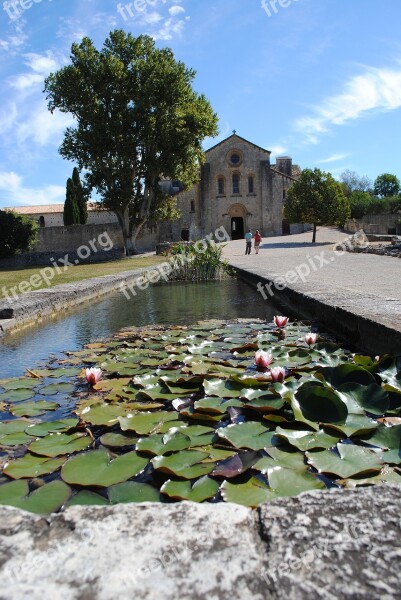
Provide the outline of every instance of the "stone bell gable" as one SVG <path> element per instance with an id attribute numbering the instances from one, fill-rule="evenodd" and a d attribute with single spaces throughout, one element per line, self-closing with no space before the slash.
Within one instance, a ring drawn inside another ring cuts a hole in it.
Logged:
<path id="1" fill-rule="evenodd" d="M 199 182 L 189 190 L 178 194 L 178 205 L 182 215 L 180 219 L 170 224 L 164 233 L 172 239 L 195 239 L 212 233 L 222 225 L 233 239 L 240 239 L 248 229 L 260 231 L 262 236 L 282 235 L 300 230 L 302 226 L 290 226 L 283 221 L 283 208 L 287 192 L 300 173 L 300 167 L 293 165 L 291 157 L 278 157 L 275 164 L 271 165 L 271 152 L 234 133 L 227 138 L 206 151 L 206 159 L 201 169 Z"/>

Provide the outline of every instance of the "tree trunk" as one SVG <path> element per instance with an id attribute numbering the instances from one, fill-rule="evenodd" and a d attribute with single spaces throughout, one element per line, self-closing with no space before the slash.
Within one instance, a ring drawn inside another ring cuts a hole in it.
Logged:
<path id="1" fill-rule="evenodd" d="M 316 233 L 317 227 L 315 223 L 313 226 L 313 236 L 312 243 L 315 243 L 316 241 Z"/>
<path id="2" fill-rule="evenodd" d="M 135 254 L 139 254 L 139 252 L 136 247 L 136 241 L 138 236 L 142 230 L 145 224 L 144 220 L 143 222 L 135 226 L 133 230 L 131 238 L 133 246 L 133 253 Z"/>
<path id="3" fill-rule="evenodd" d="M 123 237 L 126 256 L 129 256 L 133 254 L 137 253 L 131 235 L 130 229 L 129 214 L 129 210 L 128 206 L 120 211 L 115 211 L 119 223 L 121 228 Z"/>

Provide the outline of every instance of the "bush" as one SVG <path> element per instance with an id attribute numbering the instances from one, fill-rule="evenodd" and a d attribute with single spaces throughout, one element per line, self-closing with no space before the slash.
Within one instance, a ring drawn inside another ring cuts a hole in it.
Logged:
<path id="1" fill-rule="evenodd" d="M 169 280 L 174 281 L 201 281 L 217 279 L 226 273 L 230 273 L 230 269 L 226 261 L 221 261 L 222 250 L 222 246 L 208 240 L 198 240 L 200 241 L 186 243 L 180 242 L 173 245 L 170 249 L 170 263 L 172 270 L 169 275 Z"/>
<path id="2" fill-rule="evenodd" d="M 30 250 L 36 241 L 38 226 L 36 222 L 25 216 L 19 215 L 11 211 L 0 211 L 0 258 L 8 258 L 20 252 L 25 252 Z"/>
<path id="3" fill-rule="evenodd" d="M 351 194 L 349 198 L 349 202 L 351 210 L 351 218 L 358 219 L 362 218 L 365 214 L 370 214 L 369 210 L 370 211 L 374 202 L 374 198 L 367 192 L 356 191 Z"/>

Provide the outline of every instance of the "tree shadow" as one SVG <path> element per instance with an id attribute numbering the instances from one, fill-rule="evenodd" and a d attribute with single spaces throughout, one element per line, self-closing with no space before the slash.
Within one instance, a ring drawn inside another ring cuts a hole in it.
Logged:
<path id="1" fill-rule="evenodd" d="M 260 245 L 261 248 L 269 249 L 284 248 L 315 248 L 323 246 L 334 246 L 336 243 L 342 243 L 338 241 L 322 242 L 318 242 L 318 241 L 314 243 L 310 242 L 301 242 L 269 243 L 265 243 Z"/>

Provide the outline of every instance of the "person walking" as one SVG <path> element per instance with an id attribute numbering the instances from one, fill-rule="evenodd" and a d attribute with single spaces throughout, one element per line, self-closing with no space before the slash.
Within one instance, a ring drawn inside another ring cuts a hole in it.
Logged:
<path id="1" fill-rule="evenodd" d="M 255 253 L 258 254 L 259 252 L 259 247 L 262 239 L 258 230 L 256 230 L 254 237 L 254 243 Z"/>
<path id="2" fill-rule="evenodd" d="M 251 231 L 251 229 L 250 228 L 246 234 L 245 233 L 246 246 L 245 255 L 251 254 L 252 242 L 253 235 Z"/>

